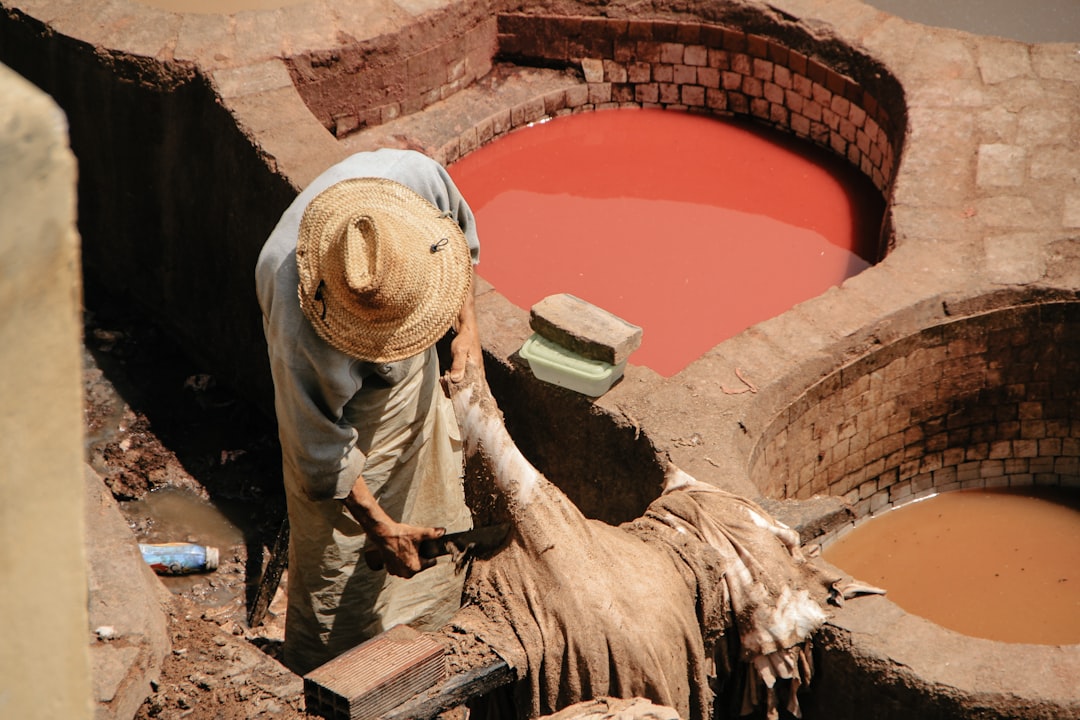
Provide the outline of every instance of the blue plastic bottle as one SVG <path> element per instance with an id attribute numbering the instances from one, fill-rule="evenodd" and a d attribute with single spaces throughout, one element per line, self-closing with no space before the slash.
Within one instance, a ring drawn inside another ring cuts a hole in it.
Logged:
<path id="1" fill-rule="evenodd" d="M 140 543 L 139 547 L 144 559 L 158 575 L 181 575 L 215 570 L 218 566 L 219 554 L 218 548 L 191 543 L 174 543 L 146 544 Z"/>

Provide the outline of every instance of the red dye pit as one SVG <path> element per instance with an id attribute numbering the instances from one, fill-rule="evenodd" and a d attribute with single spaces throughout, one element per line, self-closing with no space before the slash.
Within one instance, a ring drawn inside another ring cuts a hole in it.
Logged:
<path id="1" fill-rule="evenodd" d="M 779 132 L 707 117 L 662 110 L 614 110 L 561 117 L 517 131 L 466 156 L 449 170 L 476 214 L 482 245 L 479 274 L 512 302 L 525 310 L 547 295 L 568 292 L 644 328 L 642 344 L 629 361 L 672 376 L 719 343 L 818 294 L 867 268 L 875 253 L 884 201 L 871 183 L 843 160 Z"/>

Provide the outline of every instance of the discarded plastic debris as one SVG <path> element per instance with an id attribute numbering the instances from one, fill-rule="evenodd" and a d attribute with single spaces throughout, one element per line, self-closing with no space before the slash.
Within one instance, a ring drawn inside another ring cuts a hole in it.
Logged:
<path id="1" fill-rule="evenodd" d="M 149 544 L 140 543 L 139 547 L 144 559 L 158 575 L 182 575 L 216 570 L 219 562 L 219 550 L 215 547 L 207 546 L 191 543 L 171 543 Z"/>

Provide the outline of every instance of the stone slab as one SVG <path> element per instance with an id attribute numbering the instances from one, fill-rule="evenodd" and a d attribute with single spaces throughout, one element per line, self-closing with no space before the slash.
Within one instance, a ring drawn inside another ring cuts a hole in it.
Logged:
<path id="1" fill-rule="evenodd" d="M 540 335 L 584 357 L 616 365 L 627 359 L 630 354 L 641 345 L 642 329 L 605 310 L 572 295 L 563 293 L 546 297 L 532 306 L 530 314 L 530 327 Z"/>

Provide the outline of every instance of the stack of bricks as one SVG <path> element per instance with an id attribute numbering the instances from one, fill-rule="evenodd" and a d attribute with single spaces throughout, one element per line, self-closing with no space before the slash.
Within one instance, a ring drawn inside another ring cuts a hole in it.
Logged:
<path id="1" fill-rule="evenodd" d="M 1080 386 L 1075 380 L 1080 372 L 1080 344 L 1066 339 L 1080 337 L 1080 304 L 1056 303 L 1001 310 L 936 327 L 897 342 L 823 379 L 778 417 L 766 431 L 751 458 L 751 477 L 767 496 L 805 498 L 817 495 L 841 496 L 851 502 L 856 518 L 875 514 L 928 494 L 966 488 L 1041 485 L 1080 486 Z"/>
<path id="2" fill-rule="evenodd" d="M 885 192 L 893 176 L 898 149 L 897 141 L 902 135 L 902 119 L 893 117 L 871 92 L 807 54 L 793 50 L 775 38 L 724 26 L 687 22 L 506 14 L 498 16 L 499 55 L 524 64 L 580 63 L 588 86 L 587 101 L 573 109 L 580 110 L 633 106 L 692 111 L 722 115 L 749 116 L 817 144 L 843 156 Z"/>

